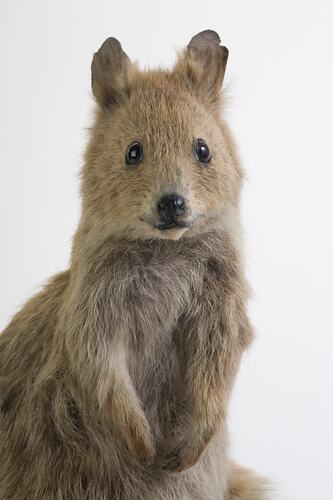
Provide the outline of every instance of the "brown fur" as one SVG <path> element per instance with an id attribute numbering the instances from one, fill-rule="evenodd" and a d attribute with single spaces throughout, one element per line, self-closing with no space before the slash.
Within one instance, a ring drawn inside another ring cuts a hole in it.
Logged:
<path id="1" fill-rule="evenodd" d="M 108 39 L 94 57 L 92 67 L 92 87 L 98 106 L 82 174 L 82 217 L 74 239 L 70 269 L 52 279 L 14 318 L 0 337 L 0 499 L 105 499 L 260 500 L 265 498 L 265 488 L 252 474 L 229 463 L 226 423 L 229 397 L 243 351 L 249 346 L 253 333 L 246 314 L 248 290 L 242 267 L 241 234 L 238 210 L 242 171 L 230 132 L 220 113 L 221 97 L 220 92 L 228 54 L 215 32 L 207 31 L 194 37 L 171 71 L 159 70 L 142 72 L 131 62 L 115 39 Z M 183 219 L 190 226 L 160 231 L 156 226 L 156 205 L 161 194 L 178 191 L 185 197 L 187 209 Z M 204 137 L 213 152 L 210 166 L 202 166 L 192 155 L 193 138 Z M 126 166 L 124 159 L 127 146 L 135 140 L 144 144 L 144 161 L 135 168 Z"/>

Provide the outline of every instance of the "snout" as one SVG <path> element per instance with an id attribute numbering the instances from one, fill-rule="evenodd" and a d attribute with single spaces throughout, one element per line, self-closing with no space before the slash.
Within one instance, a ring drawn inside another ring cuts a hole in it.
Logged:
<path id="1" fill-rule="evenodd" d="M 177 193 L 172 193 L 164 195 L 158 200 L 157 205 L 157 210 L 160 222 L 159 227 L 160 230 L 170 229 L 176 227 L 187 227 L 189 224 L 179 218 L 186 214 L 186 205 L 185 200 L 182 196 Z"/>

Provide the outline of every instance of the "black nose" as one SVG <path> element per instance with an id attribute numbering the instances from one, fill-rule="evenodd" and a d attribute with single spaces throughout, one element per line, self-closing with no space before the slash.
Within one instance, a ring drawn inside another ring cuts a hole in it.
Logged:
<path id="1" fill-rule="evenodd" d="M 174 219 L 178 216 L 184 214 L 185 210 L 185 202 L 184 198 L 176 193 L 165 195 L 161 197 L 157 204 L 158 211 L 161 218 L 164 222 L 168 222 Z"/>

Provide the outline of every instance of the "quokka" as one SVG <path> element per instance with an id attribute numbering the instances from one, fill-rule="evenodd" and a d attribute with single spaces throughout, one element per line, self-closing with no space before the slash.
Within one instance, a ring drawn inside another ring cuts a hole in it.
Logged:
<path id="1" fill-rule="evenodd" d="M 250 345 L 253 335 L 246 309 L 248 286 L 243 272 L 239 204 L 243 173 L 232 136 L 223 116 L 223 95 L 221 91 L 228 55 L 216 32 L 208 30 L 194 36 L 171 70 L 142 71 L 129 59 L 116 39 L 107 38 L 92 60 L 92 91 L 97 102 L 95 119 L 86 153 L 82 174 L 82 215 L 74 238 L 69 269 L 55 276 L 15 316 L 0 337 L 0 500 L 46 499 L 129 500 L 261 500 L 268 498 L 265 483 L 251 472 L 229 461 L 226 423 L 229 398 L 243 351 Z"/>

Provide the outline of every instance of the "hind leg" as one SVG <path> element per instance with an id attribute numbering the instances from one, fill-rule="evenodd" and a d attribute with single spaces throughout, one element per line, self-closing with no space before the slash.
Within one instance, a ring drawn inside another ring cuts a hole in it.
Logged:
<path id="1" fill-rule="evenodd" d="M 226 500 L 272 500 L 272 494 L 268 482 L 251 471 L 232 462 L 230 462 L 229 467 L 228 490 L 227 488 Z"/>

